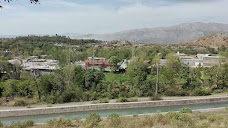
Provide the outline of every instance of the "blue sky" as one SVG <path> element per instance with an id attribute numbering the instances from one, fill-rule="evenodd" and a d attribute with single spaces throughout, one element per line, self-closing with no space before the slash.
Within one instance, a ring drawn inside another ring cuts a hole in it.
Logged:
<path id="1" fill-rule="evenodd" d="M 228 23 L 228 14 L 227 16 L 228 8 L 228 0 L 41 0 L 39 5 L 30 4 L 29 0 L 13 0 L 16 2 L 6 3 L 0 0 L 4 8 L 0 10 L 0 35 L 9 35 L 32 34 L 47 34 L 80 33 L 86 34 L 93 33 L 111 33 L 129 29 L 146 28 L 175 25 L 177 24 L 189 22 L 209 22 Z"/>

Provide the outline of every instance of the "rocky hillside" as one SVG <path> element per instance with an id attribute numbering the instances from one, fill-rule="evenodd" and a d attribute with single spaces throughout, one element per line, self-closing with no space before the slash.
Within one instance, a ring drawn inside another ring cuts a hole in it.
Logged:
<path id="1" fill-rule="evenodd" d="M 113 40 L 121 40 L 136 41 L 142 43 L 159 43 L 168 44 L 186 42 L 191 42 L 202 37 L 210 35 L 214 35 L 220 33 L 227 33 L 228 31 L 228 24 L 210 23 L 203 23 L 197 22 L 195 23 L 188 23 L 167 27 L 147 28 L 131 30 L 124 31 L 110 34 L 92 34 L 80 36 L 76 36 L 75 38 L 88 39 L 94 39 L 110 41 Z"/>
<path id="2" fill-rule="evenodd" d="M 218 48 L 224 47 L 228 48 L 228 34 L 226 33 L 220 33 L 222 34 L 218 34 L 204 37 L 194 41 L 192 44 L 196 46 L 201 46 L 205 47 Z"/>

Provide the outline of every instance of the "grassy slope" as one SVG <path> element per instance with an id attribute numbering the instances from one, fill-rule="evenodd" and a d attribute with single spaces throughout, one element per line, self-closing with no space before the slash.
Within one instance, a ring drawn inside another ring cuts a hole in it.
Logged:
<path id="1" fill-rule="evenodd" d="M 175 112 L 164 114 L 159 114 L 159 113 L 152 115 L 139 116 L 135 115 L 131 117 L 123 117 L 115 116 L 110 116 L 106 119 L 101 120 L 97 118 L 94 116 L 83 121 L 79 119 L 72 120 L 72 121 L 61 119 L 50 122 L 48 124 L 32 126 L 31 128 L 54 128 L 58 127 L 73 128 L 85 128 L 83 127 L 91 128 L 95 128 L 93 127 L 100 128 L 228 128 L 228 109 L 222 109 L 220 110 L 203 112 L 183 113 L 173 113 Z"/>

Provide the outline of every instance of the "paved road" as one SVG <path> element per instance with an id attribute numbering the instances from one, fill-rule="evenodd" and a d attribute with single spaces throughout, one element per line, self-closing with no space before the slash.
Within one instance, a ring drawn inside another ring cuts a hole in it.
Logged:
<path id="1" fill-rule="evenodd" d="M 165 100 L 176 100 L 189 99 L 193 99 L 206 98 L 221 97 L 228 96 L 228 93 L 222 93 L 220 94 L 215 94 L 207 96 L 194 96 L 178 97 L 162 97 L 164 101 Z M 54 104 L 50 106 L 52 107 L 57 107 L 68 106 L 81 105 L 85 105 L 92 104 L 92 101 L 88 101 L 90 102 L 76 102 L 61 104 Z M 19 109 L 28 108 L 26 107 L 0 107 L 0 110 L 6 110 Z M 37 108 L 48 107 L 48 105 L 46 104 L 41 104 L 43 105 L 35 104 L 37 105 L 32 105 L 29 107 L 33 108 Z M 138 98 L 139 101 L 150 101 L 150 98 L 146 97 L 142 97 L 144 98 Z M 115 100 L 110 100 L 109 103 L 115 103 Z"/>

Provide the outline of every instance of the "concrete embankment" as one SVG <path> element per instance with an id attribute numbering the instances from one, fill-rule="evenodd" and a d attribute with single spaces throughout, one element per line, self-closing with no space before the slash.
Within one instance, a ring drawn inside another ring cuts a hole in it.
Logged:
<path id="1" fill-rule="evenodd" d="M 228 96 L 223 97 L 203 98 L 194 99 L 174 100 L 151 101 L 138 102 L 118 103 L 97 104 L 83 105 L 65 106 L 59 107 L 55 107 L 35 108 L 18 109 L 6 110 L 0 110 L 0 118 L 3 117 L 10 117 L 23 116 L 42 115 L 51 114 L 68 113 L 73 112 L 92 111 L 106 110 L 115 109 L 120 109 L 139 108 L 155 107 L 164 106 L 171 106 L 182 105 L 197 104 L 216 103 L 224 102 L 228 102 Z"/>

